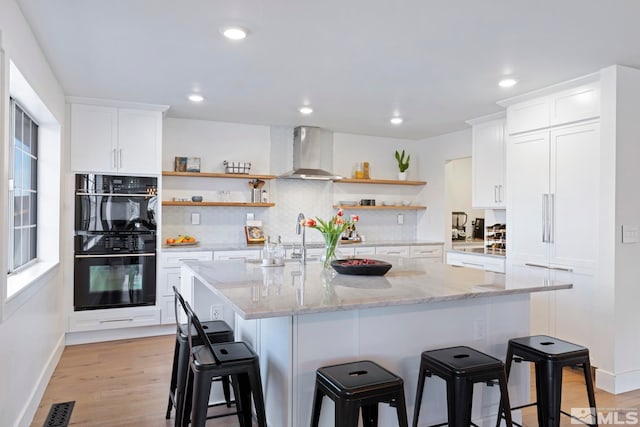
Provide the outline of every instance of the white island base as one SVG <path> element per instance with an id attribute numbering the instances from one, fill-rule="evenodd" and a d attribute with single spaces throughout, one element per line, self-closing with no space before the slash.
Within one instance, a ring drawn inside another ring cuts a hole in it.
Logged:
<path id="1" fill-rule="evenodd" d="M 504 360 L 508 338 L 529 335 L 529 294 L 518 294 L 416 305 L 393 306 L 249 320 L 236 316 L 236 339 L 250 343 L 260 356 L 268 425 L 296 427 L 309 425 L 313 397 L 316 369 L 322 366 L 349 361 L 368 359 L 375 361 L 404 379 L 408 418 L 412 419 L 421 351 L 459 345 L 467 345 Z M 446 421 L 446 397 L 445 382 L 437 377 L 427 379 L 419 426 L 426 426 Z M 473 419 L 478 425 L 495 425 L 499 393 L 499 387 L 488 387 L 481 383 L 474 388 Z M 528 364 L 514 365 L 509 382 L 511 403 L 526 403 L 529 395 Z M 394 408 L 380 404 L 379 427 L 397 426 L 397 416 Z M 324 398 L 320 426 L 334 426 L 334 405 L 330 399 Z"/>

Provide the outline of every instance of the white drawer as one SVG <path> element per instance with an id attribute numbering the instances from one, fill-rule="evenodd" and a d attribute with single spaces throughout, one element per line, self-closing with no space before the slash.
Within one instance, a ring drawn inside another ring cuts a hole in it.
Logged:
<path id="1" fill-rule="evenodd" d="M 410 250 L 410 254 L 411 258 L 436 258 L 441 259 L 443 250 L 442 245 L 420 245 L 418 246 L 411 246 Z"/>
<path id="2" fill-rule="evenodd" d="M 143 326 L 160 325 L 160 308 L 156 306 L 150 307 L 138 307 L 114 309 L 73 312 L 69 318 L 69 331 L 73 332 L 114 329 Z"/>
<path id="3" fill-rule="evenodd" d="M 361 257 L 367 255 L 374 255 L 376 252 L 376 248 L 372 246 L 370 247 L 358 247 L 354 248 L 354 256 L 357 257 Z"/>
<path id="4" fill-rule="evenodd" d="M 181 252 L 161 252 L 160 257 L 161 267 L 180 267 L 180 263 L 183 261 L 209 261 L 213 259 L 213 255 L 212 251 L 183 251 Z"/>
<path id="5" fill-rule="evenodd" d="M 257 250 L 243 250 L 221 251 L 214 251 L 213 255 L 213 259 L 216 260 L 261 260 L 261 250 L 255 249 Z"/>
<path id="6" fill-rule="evenodd" d="M 484 270 L 501 273 L 505 273 L 505 259 L 496 257 L 471 254 L 467 254 L 452 252 L 447 252 L 447 264 L 457 266 Z"/>
<path id="7" fill-rule="evenodd" d="M 381 247 L 376 247 L 375 253 L 378 255 L 390 255 L 404 257 L 410 257 L 410 246 L 383 246 Z"/>

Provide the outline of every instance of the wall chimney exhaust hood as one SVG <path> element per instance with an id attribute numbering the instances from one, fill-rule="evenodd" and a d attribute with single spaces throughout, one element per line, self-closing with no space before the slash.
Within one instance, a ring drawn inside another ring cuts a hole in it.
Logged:
<path id="1" fill-rule="evenodd" d="M 302 126 L 294 128 L 293 149 L 293 170 L 281 176 L 281 178 L 327 180 L 342 179 L 331 172 L 333 168 L 333 132 L 318 127 Z"/>

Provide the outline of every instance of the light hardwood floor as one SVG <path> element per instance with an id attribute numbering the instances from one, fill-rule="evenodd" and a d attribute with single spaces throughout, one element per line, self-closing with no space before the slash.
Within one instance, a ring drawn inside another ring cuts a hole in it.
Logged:
<path id="1" fill-rule="evenodd" d="M 32 425 L 38 427 L 42 426 L 52 404 L 76 400 L 70 424 L 74 426 L 91 426 L 146 427 L 169 426 L 173 424 L 173 419 L 166 421 L 165 416 L 175 335 L 71 346 L 67 346 L 42 399 Z M 582 376 L 579 371 L 565 368 L 563 394 L 563 408 L 569 413 L 571 407 L 588 407 Z M 640 391 L 612 395 L 596 389 L 596 401 L 599 408 L 624 408 L 638 410 L 640 406 Z M 223 427 L 238 427 L 237 420 L 232 416 L 208 421 L 208 426 Z M 525 412 L 524 423 L 527 427 L 536 425 L 535 408 L 527 408 Z M 562 426 L 572 425 L 568 417 L 562 416 Z"/>

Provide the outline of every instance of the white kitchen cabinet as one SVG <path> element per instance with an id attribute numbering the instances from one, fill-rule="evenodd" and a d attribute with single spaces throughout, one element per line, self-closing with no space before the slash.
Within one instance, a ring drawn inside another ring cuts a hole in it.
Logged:
<path id="1" fill-rule="evenodd" d="M 261 249 L 247 249 L 245 250 L 226 250 L 214 251 L 213 256 L 214 260 L 262 260 L 262 253 Z"/>
<path id="2" fill-rule="evenodd" d="M 100 310 L 92 310 L 72 312 L 69 318 L 69 332 L 79 332 L 126 328 L 145 326 L 152 326 L 160 324 L 161 316 L 160 308 L 153 306 L 149 307 L 136 307 L 116 308 Z"/>
<path id="3" fill-rule="evenodd" d="M 402 257 L 410 257 L 410 246 L 376 246 L 376 255 L 390 255 Z"/>
<path id="4" fill-rule="evenodd" d="M 447 253 L 447 264 L 451 265 L 501 273 L 505 273 L 505 257 L 500 257 L 478 254 L 454 252 L 451 251 Z"/>
<path id="5" fill-rule="evenodd" d="M 359 258 L 365 257 L 366 256 L 375 255 L 376 251 L 376 248 L 372 246 L 368 246 L 366 247 L 354 247 L 353 250 L 353 256 Z"/>
<path id="6" fill-rule="evenodd" d="M 443 245 L 416 245 L 410 247 L 410 258 L 419 258 L 427 260 L 436 263 L 442 262 Z"/>
<path id="7" fill-rule="evenodd" d="M 504 118 L 485 121 L 469 121 L 473 124 L 472 131 L 472 204 L 474 208 L 497 209 L 504 209 L 506 204 L 505 165 Z"/>
<path id="8" fill-rule="evenodd" d="M 509 185 L 507 209 L 507 226 L 509 233 L 509 245 L 507 250 L 508 270 L 516 273 L 522 271 L 544 276 L 551 280 L 561 277 L 572 283 L 574 288 L 549 296 L 537 296 L 532 299 L 532 332 L 546 333 L 590 347 L 592 326 L 593 289 L 595 282 L 598 230 L 597 204 L 599 196 L 599 181 L 600 125 L 595 120 L 511 137 L 507 145 L 507 174 Z"/>
<path id="9" fill-rule="evenodd" d="M 507 127 L 509 135 L 543 129 L 551 127 L 595 118 L 600 115 L 600 92 L 599 83 L 595 82 L 541 97 L 510 105 L 507 111 Z"/>
<path id="10" fill-rule="evenodd" d="M 210 261 L 214 258 L 212 251 L 170 251 L 160 253 L 159 261 L 160 259 L 159 277 L 157 281 L 157 302 L 161 310 L 161 314 L 160 323 L 165 324 L 176 323 L 175 315 L 173 285 L 180 289 L 180 268 L 181 262 L 190 260 L 197 261 Z"/>
<path id="11" fill-rule="evenodd" d="M 75 171 L 142 174 L 161 174 L 162 122 L 162 109 L 151 110 L 130 108 L 119 108 L 115 106 L 72 103 L 71 108 L 71 168 Z"/>

